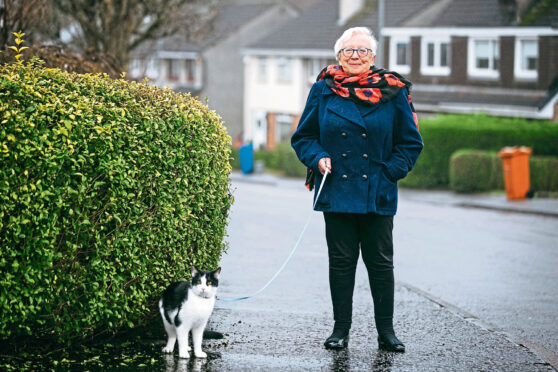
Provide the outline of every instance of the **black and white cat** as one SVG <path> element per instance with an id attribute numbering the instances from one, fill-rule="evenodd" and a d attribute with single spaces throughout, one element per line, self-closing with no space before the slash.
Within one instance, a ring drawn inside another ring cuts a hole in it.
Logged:
<path id="1" fill-rule="evenodd" d="M 167 345 L 163 349 L 163 353 L 172 353 L 178 338 L 179 358 L 189 358 L 188 334 L 191 330 L 195 357 L 200 358 L 206 358 L 207 354 L 203 352 L 201 347 L 204 330 L 214 307 L 221 268 L 211 271 L 201 271 L 192 266 L 192 282 L 179 282 L 171 284 L 163 293 L 159 303 L 159 307 L 168 339 Z"/>

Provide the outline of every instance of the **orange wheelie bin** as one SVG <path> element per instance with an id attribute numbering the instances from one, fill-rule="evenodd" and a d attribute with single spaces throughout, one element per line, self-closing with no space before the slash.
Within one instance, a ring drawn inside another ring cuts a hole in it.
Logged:
<path id="1" fill-rule="evenodd" d="M 504 180 L 507 198 L 509 200 L 518 200 L 525 199 L 530 191 L 529 158 L 532 152 L 531 148 L 520 146 L 522 147 L 505 147 L 497 154 L 502 158 L 503 172 Z"/>

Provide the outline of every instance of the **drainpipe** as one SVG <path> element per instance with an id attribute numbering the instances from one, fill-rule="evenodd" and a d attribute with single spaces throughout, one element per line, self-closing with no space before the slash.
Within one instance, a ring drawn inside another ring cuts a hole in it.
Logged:
<path id="1" fill-rule="evenodd" d="M 375 64 L 378 67 L 383 67 L 383 54 L 385 49 L 383 45 L 383 34 L 385 10 L 385 0 L 378 0 L 378 24 L 377 37 L 378 43 L 377 54 Z"/>

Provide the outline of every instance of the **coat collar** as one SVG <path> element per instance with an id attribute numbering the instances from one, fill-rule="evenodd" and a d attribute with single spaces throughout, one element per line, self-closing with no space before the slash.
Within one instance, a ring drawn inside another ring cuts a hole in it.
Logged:
<path id="1" fill-rule="evenodd" d="M 323 84 L 322 95 L 328 96 L 333 95 L 335 97 L 331 97 L 327 106 L 329 110 L 353 123 L 365 128 L 366 127 L 363 118 L 375 111 L 379 108 L 379 104 L 371 105 L 358 105 L 349 99 L 338 96 L 325 84 Z"/>

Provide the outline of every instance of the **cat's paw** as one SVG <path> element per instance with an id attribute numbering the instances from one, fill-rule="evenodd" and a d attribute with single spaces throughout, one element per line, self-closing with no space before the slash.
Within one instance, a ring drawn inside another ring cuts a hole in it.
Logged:
<path id="1" fill-rule="evenodd" d="M 188 345 L 186 350 L 189 352 L 192 350 L 190 346 L 189 347 Z"/>
<path id="2" fill-rule="evenodd" d="M 207 358 L 207 354 L 205 352 L 201 351 L 199 352 L 195 352 L 196 359 L 197 358 Z"/>
<path id="3" fill-rule="evenodd" d="M 183 353 L 179 353 L 179 358 L 185 359 L 189 359 L 190 358 L 190 354 L 187 352 Z"/>
<path id="4" fill-rule="evenodd" d="M 173 348 L 172 348 L 165 346 L 162 350 L 163 353 L 172 354 L 173 352 Z"/>

